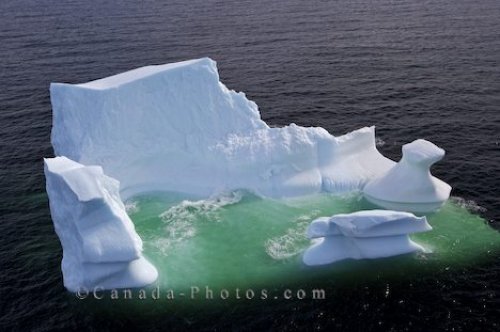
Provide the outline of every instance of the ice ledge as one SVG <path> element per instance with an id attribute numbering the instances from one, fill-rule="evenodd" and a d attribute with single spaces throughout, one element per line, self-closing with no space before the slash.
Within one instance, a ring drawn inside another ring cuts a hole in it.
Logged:
<path id="1" fill-rule="evenodd" d="M 307 232 L 309 238 L 316 239 L 312 246 L 306 250 L 303 256 L 303 262 L 309 266 L 329 264 L 346 259 L 369 259 L 393 256 L 418 251 L 424 251 L 424 248 L 410 239 L 408 234 L 432 230 L 425 217 L 417 217 L 410 213 L 396 211 L 378 210 L 369 210 L 346 214 L 340 214 L 329 217 L 318 218 L 309 225 Z"/>

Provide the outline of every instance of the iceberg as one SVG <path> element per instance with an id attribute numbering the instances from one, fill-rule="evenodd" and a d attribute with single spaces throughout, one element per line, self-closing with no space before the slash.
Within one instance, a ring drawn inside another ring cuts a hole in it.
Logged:
<path id="1" fill-rule="evenodd" d="M 134 226 L 127 214 L 119 195 L 119 182 L 104 175 L 101 166 L 85 166 L 64 157 L 45 159 L 46 188 L 50 198 L 49 203 L 54 226 L 63 248 L 62 268 L 64 285 L 68 290 L 76 292 L 81 289 L 91 290 L 97 287 L 105 289 L 113 288 L 142 287 L 155 281 L 158 275 L 157 269 L 142 256 L 142 241 L 135 231 Z"/>
<path id="2" fill-rule="evenodd" d="M 109 77 L 81 84 L 52 83 L 50 89 L 53 117 L 51 139 L 56 157 L 45 159 L 45 171 L 52 218 L 64 252 L 62 267 L 65 285 L 69 290 L 96 285 L 104 288 L 137 287 L 153 282 L 158 272 L 141 254 L 141 241 L 125 211 L 123 201 L 135 195 L 157 191 L 167 191 L 207 197 L 223 192 L 245 189 L 261 196 L 274 198 L 298 196 L 322 192 L 345 192 L 362 189 L 370 182 L 365 194 L 379 198 L 374 178 L 385 184 L 384 173 L 402 167 L 381 154 L 376 148 L 374 127 L 365 127 L 342 136 L 334 136 L 319 127 L 301 127 L 294 124 L 279 128 L 270 127 L 261 119 L 257 105 L 242 93 L 230 90 L 220 82 L 215 61 L 207 58 L 170 64 L 147 66 Z M 414 247 L 404 235 L 389 238 L 399 243 L 385 247 L 385 254 L 367 243 L 373 238 L 341 237 L 345 241 L 376 250 L 371 254 L 363 250 L 362 256 L 390 255 L 392 247 L 398 252 Z M 417 154 L 421 146 L 413 146 L 410 154 Z M 416 183 L 409 181 L 408 189 Z M 389 181 L 385 186 L 395 185 Z M 381 243 L 377 237 L 374 243 Z"/>
<path id="3" fill-rule="evenodd" d="M 229 90 L 220 82 L 215 62 L 207 58 L 170 64 L 144 67 L 106 78 L 82 84 L 70 84 L 52 83 L 50 88 L 53 111 L 52 145 L 57 156 L 63 156 L 85 165 L 100 165 L 107 175 L 121 182 L 121 198 L 126 199 L 136 194 L 154 191 L 176 191 L 207 197 L 217 192 L 246 189 L 267 197 L 282 197 L 297 196 L 325 191 L 336 192 L 360 189 L 371 179 L 385 172 L 395 163 L 380 154 L 376 149 L 374 127 L 366 127 L 339 137 L 334 137 L 322 128 L 305 128 L 293 124 L 282 128 L 270 128 L 260 117 L 257 105 L 246 98 L 245 94 Z"/>
<path id="4" fill-rule="evenodd" d="M 371 202 L 379 206 L 389 209 L 402 210 L 422 213 L 435 211 L 441 207 L 449 198 L 451 190 L 451 186 L 431 174 L 430 167 L 445 156 L 445 151 L 432 143 L 423 139 L 419 139 L 407 144 L 402 147 L 402 157 L 399 162 L 382 176 L 371 180 L 363 189 L 364 196 Z"/>
<path id="5" fill-rule="evenodd" d="M 410 239 L 407 234 L 432 230 L 425 217 L 417 217 L 411 213 L 385 210 L 369 210 L 346 214 L 338 214 L 331 217 L 324 217 L 314 220 L 307 229 L 307 236 L 316 242 L 303 253 L 303 262 L 307 265 L 311 266 L 328 264 L 345 259 L 369 259 L 392 256 L 425 250 L 424 248 Z"/>

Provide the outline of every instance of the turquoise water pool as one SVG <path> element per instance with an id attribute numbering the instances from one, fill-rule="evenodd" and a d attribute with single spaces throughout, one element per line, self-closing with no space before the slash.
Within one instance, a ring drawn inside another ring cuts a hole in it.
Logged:
<path id="1" fill-rule="evenodd" d="M 412 235 L 412 239 L 423 245 L 428 252 L 374 260 L 348 260 L 322 267 L 307 267 L 301 263 L 301 254 L 311 243 L 305 236 L 305 230 L 309 223 L 317 217 L 375 208 L 358 194 L 343 195 L 321 194 L 299 198 L 278 200 L 261 198 L 243 191 L 237 191 L 202 200 L 175 193 L 156 193 L 133 198 L 127 202 L 127 209 L 144 243 L 144 254 L 159 270 L 158 287 L 166 289 L 187 289 L 193 286 L 214 288 L 247 287 L 268 287 L 315 282 L 348 282 L 360 278 L 367 279 L 385 277 L 409 278 L 418 274 L 430 274 L 479 261 L 495 254 L 500 248 L 500 235 L 473 211 L 474 207 L 458 199 L 451 199 L 439 212 L 427 215 L 433 231 Z"/>

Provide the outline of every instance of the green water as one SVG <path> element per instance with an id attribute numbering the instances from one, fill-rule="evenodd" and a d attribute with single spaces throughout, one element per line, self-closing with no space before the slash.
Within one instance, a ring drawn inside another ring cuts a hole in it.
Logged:
<path id="1" fill-rule="evenodd" d="M 493 257 L 500 251 L 500 235 L 479 216 L 469 211 L 470 207 L 457 200 L 450 201 L 437 213 L 427 215 L 433 231 L 412 235 L 413 239 L 428 249 L 430 253 L 420 253 L 375 260 L 348 260 L 323 267 L 305 267 L 301 261 L 301 253 L 311 244 L 304 234 L 309 223 L 317 217 L 375 208 L 357 194 L 342 196 L 322 194 L 295 199 L 279 200 L 263 199 L 245 192 L 235 192 L 212 199 L 197 200 L 179 194 L 165 193 L 137 197 L 127 202 L 127 209 L 144 243 L 144 254 L 159 270 L 158 286 L 167 289 L 186 289 L 192 286 L 209 287 L 216 289 L 234 287 L 278 286 L 309 282 L 349 282 L 353 280 L 387 277 L 406 278 L 424 274 L 430 274 L 470 264 Z"/>

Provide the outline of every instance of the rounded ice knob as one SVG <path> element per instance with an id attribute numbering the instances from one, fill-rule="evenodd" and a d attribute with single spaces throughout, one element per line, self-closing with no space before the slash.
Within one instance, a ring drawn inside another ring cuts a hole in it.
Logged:
<path id="1" fill-rule="evenodd" d="M 421 166 L 425 166 L 429 167 L 444 157 L 445 151 L 434 144 L 430 142 L 423 139 L 419 139 L 404 145 L 402 148 L 402 155 L 403 153 L 402 161 L 412 164 L 416 164 Z"/>
<path id="2" fill-rule="evenodd" d="M 445 151 L 432 143 L 423 139 L 419 139 L 411 143 L 404 145 L 402 149 L 403 156 L 400 161 L 381 177 L 372 180 L 364 187 L 363 192 L 367 200 L 379 206 L 390 209 L 411 211 L 414 212 L 429 212 L 439 209 L 450 196 L 451 188 L 448 184 L 430 174 L 430 168 L 434 163 L 442 159 L 445 155 Z"/>

